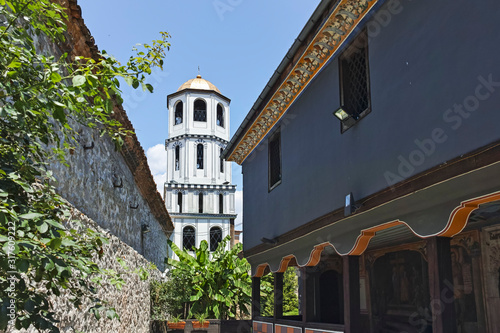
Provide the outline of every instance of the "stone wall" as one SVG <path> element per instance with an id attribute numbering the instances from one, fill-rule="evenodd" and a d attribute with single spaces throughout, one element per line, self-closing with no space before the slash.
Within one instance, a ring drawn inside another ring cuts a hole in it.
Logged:
<path id="1" fill-rule="evenodd" d="M 69 167 L 54 162 L 51 168 L 57 181 L 56 187 L 59 194 L 99 225 L 129 245 L 158 267 L 162 272 L 165 268 L 164 260 L 167 255 L 167 240 L 173 230 L 173 225 L 150 171 L 145 154 L 135 134 L 125 138 L 123 146 L 119 152 L 109 137 L 100 135 L 98 130 L 81 126 L 75 122 L 71 122 L 71 126 L 80 133 L 75 149 L 70 151 L 67 160 Z M 76 0 L 54 0 L 66 7 L 68 12 L 67 31 L 67 39 L 65 43 L 54 43 L 47 38 L 34 36 L 34 41 L 39 52 L 52 54 L 58 57 L 66 52 L 72 59 L 76 56 L 99 59 L 98 49 L 81 16 L 81 10 Z M 120 122 L 126 130 L 134 130 L 122 106 L 114 101 L 114 118 Z"/>
<path id="2" fill-rule="evenodd" d="M 134 178 L 121 153 L 115 150 L 114 144 L 107 138 L 99 137 L 97 131 L 86 128 L 80 128 L 79 145 L 68 158 L 69 167 L 59 164 L 51 166 L 55 177 L 58 181 L 56 185 L 58 191 L 63 197 L 102 227 L 132 247 L 146 258 L 156 264 L 160 270 L 164 271 L 164 260 L 167 255 L 167 234 L 164 228 L 152 213 L 146 199 L 142 194 L 137 185 Z M 150 232 L 144 232 L 143 228 L 150 230 Z"/>
<path id="3" fill-rule="evenodd" d="M 127 333 L 131 332 L 138 333 L 144 333 L 149 332 L 150 318 L 150 295 L 149 284 L 151 280 L 158 280 L 162 278 L 161 272 L 156 269 L 149 269 L 150 263 L 139 253 L 119 239 L 103 229 L 85 215 L 75 210 L 75 214 L 85 225 L 106 235 L 109 239 L 109 243 L 103 247 L 104 253 L 101 259 L 96 260 L 100 267 L 114 270 L 120 273 L 126 283 L 120 291 L 114 286 L 107 282 L 99 289 L 98 296 L 102 299 L 108 301 L 110 307 L 114 307 L 121 319 L 108 320 L 103 312 L 101 320 L 96 320 L 93 314 L 87 313 L 90 306 L 88 302 L 79 309 L 75 309 L 67 297 L 53 298 L 51 303 L 57 314 L 56 318 L 61 321 L 58 326 L 62 332 L 73 333 L 81 332 L 90 333 Z M 144 281 L 133 271 L 141 267 L 148 269 L 150 279 Z M 27 330 L 8 329 L 5 333 L 22 332 L 34 333 L 39 331 L 33 328 Z M 122 259 L 128 267 L 127 271 L 117 262 L 118 257 Z"/>

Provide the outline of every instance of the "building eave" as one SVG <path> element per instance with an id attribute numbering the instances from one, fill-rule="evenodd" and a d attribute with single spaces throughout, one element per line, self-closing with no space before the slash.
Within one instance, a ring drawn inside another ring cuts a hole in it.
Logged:
<path id="1" fill-rule="evenodd" d="M 319 5 L 280 64 L 248 114 L 236 132 L 223 154 L 223 158 L 241 165 L 278 122 L 297 98 L 331 59 L 340 51 L 345 43 L 374 6 L 384 1 L 382 0 L 323 0 Z"/>

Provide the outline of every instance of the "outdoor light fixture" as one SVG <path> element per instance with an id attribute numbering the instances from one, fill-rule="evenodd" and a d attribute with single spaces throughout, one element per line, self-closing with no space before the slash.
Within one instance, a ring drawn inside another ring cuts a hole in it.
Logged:
<path id="1" fill-rule="evenodd" d="M 141 229 L 142 233 L 145 234 L 151 232 L 151 231 L 148 225 L 146 224 L 142 224 Z"/>
<path id="2" fill-rule="evenodd" d="M 353 196 L 352 192 L 345 197 L 345 201 L 344 216 L 346 217 L 351 215 L 352 214 L 362 206 L 360 205 L 355 205 L 354 197 Z"/>
<path id="3" fill-rule="evenodd" d="M 276 238 L 270 239 L 263 237 L 262 239 L 261 237 L 261 242 L 266 244 L 275 245 L 278 243 L 277 239 Z"/>
<path id="4" fill-rule="evenodd" d="M 336 110 L 333 114 L 345 125 L 347 126 L 351 126 L 355 124 L 358 117 L 349 113 L 341 106 L 341 107 Z"/>

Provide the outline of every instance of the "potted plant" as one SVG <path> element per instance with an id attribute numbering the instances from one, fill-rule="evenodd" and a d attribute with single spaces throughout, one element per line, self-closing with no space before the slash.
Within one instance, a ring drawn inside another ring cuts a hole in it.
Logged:
<path id="1" fill-rule="evenodd" d="M 208 327 L 210 323 L 209 322 L 206 318 L 207 316 L 203 313 L 201 314 L 195 314 L 194 316 L 196 319 L 197 320 L 192 322 L 193 329 L 206 328 Z"/>
<path id="2" fill-rule="evenodd" d="M 181 319 L 181 315 L 177 315 L 170 318 L 167 323 L 167 327 L 170 329 L 184 329 L 186 322 Z"/>

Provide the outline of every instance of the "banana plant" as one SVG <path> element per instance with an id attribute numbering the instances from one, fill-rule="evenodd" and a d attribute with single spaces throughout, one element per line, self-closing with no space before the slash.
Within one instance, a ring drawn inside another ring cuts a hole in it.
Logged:
<path id="1" fill-rule="evenodd" d="M 230 236 L 226 236 L 215 251 L 211 253 L 207 242 L 203 240 L 198 248 L 194 248 L 195 257 L 191 255 L 188 251 L 179 249 L 170 239 L 168 243 L 172 250 L 180 260 L 168 259 L 167 263 L 171 268 L 171 278 L 175 279 L 176 275 L 190 276 L 190 292 L 185 297 L 185 301 L 190 307 L 188 318 L 194 313 L 203 314 L 208 318 L 221 319 L 232 319 L 248 315 L 251 302 L 251 288 L 250 265 L 246 259 L 241 259 L 237 256 L 242 250 L 242 244 L 236 244 L 231 250 L 226 250 L 227 244 L 230 240 Z"/>

